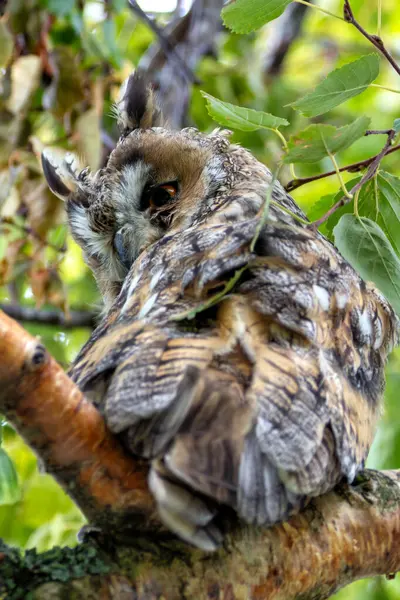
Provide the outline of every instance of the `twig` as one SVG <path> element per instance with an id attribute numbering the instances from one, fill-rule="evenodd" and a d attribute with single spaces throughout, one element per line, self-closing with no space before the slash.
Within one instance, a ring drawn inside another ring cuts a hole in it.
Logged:
<path id="1" fill-rule="evenodd" d="M 376 155 L 374 159 L 370 164 L 366 172 L 360 180 L 360 181 L 356 183 L 350 191 L 351 198 L 346 197 L 344 196 L 337 202 L 319 219 L 311 223 L 310 226 L 316 229 L 327 220 L 339 208 L 349 203 L 356 193 L 360 190 L 362 186 L 374 176 L 382 159 L 386 154 L 396 134 L 395 130 L 390 130 L 387 140 L 380 153 Z"/>
<path id="2" fill-rule="evenodd" d="M 142 20 L 143 20 L 156 35 L 163 50 L 166 56 L 175 62 L 182 74 L 188 82 L 199 84 L 200 82 L 198 78 L 194 74 L 171 43 L 162 30 L 142 9 L 137 3 L 136 0 L 128 0 L 129 8 Z"/>
<path id="3" fill-rule="evenodd" d="M 305 184 L 325 178 L 336 174 L 336 170 L 332 170 L 321 174 L 304 178 L 299 178 L 289 181 L 285 188 L 288 192 L 298 188 Z M 339 169 L 340 172 L 346 171 L 355 173 L 369 166 L 380 154 L 380 153 L 365 160 L 350 164 L 340 168 Z M 387 156 L 392 153 L 398 151 L 400 148 L 400 143 L 388 149 L 384 156 Z"/>
<path id="4" fill-rule="evenodd" d="M 344 0 L 344 17 L 345 21 L 351 24 L 382 53 L 397 73 L 400 75 L 400 66 L 396 62 L 385 46 L 382 40 L 379 36 L 369 34 L 358 22 L 355 18 L 352 10 L 350 4 L 350 0 Z"/>
<path id="5" fill-rule="evenodd" d="M 40 310 L 32 307 L 28 307 L 14 304 L 6 304 L 0 303 L 0 309 L 9 316 L 19 321 L 50 325 L 60 326 L 64 329 L 70 329 L 80 327 L 89 327 L 93 329 L 96 325 L 97 317 L 96 313 L 88 311 L 71 311 L 67 317 L 62 311 L 48 310 Z"/>

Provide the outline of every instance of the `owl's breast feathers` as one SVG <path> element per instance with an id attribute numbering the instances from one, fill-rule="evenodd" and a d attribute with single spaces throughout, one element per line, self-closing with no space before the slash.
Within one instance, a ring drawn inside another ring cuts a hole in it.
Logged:
<path id="1" fill-rule="evenodd" d="M 164 521 L 182 537 L 208 550 L 219 543 L 218 532 L 213 528 L 214 506 L 210 499 L 233 507 L 246 522 L 271 524 L 284 519 L 304 505 L 308 498 L 326 492 L 344 476 L 351 481 L 366 459 L 380 411 L 386 356 L 396 340 L 397 317 L 377 289 L 363 282 L 329 242 L 318 233 L 298 223 L 274 206 L 252 252 L 250 248 L 260 217 L 202 223 L 163 237 L 138 258 L 126 279 L 117 301 L 81 352 L 70 372 L 73 378 L 101 409 L 111 430 L 120 436 L 132 452 L 152 459 L 150 485 L 156 497 Z M 197 313 L 194 319 L 181 319 L 184 314 L 200 308 L 243 266 L 244 270 L 235 288 L 216 305 Z M 286 195 L 287 208 L 300 212 Z"/>

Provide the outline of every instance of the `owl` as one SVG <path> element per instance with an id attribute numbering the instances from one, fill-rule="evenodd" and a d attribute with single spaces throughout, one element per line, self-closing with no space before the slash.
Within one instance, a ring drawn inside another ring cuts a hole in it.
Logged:
<path id="1" fill-rule="evenodd" d="M 248 151 L 229 142 L 229 132 L 218 129 L 207 135 L 193 128 L 170 131 L 144 76 L 131 75 L 117 110 L 122 134 L 105 167 L 94 173 L 80 168 L 73 157 L 59 162 L 46 151 L 42 158 L 43 170 L 52 191 L 65 201 L 70 229 L 97 281 L 106 309 L 102 320 L 70 368 L 69 375 L 103 415 L 108 427 L 131 453 L 149 461 L 149 485 L 163 523 L 183 540 L 210 552 L 223 542 L 219 516 L 227 511 L 247 523 L 263 527 L 283 521 L 303 508 L 309 500 L 330 490 L 342 479 L 351 482 L 364 464 L 380 414 L 386 357 L 397 339 L 398 321 L 390 305 L 373 285 L 363 281 L 332 244 L 308 223 L 304 214 L 267 168 Z"/>

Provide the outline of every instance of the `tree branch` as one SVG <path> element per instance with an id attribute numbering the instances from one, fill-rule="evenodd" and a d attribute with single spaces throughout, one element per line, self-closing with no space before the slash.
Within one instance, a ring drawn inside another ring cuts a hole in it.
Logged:
<path id="1" fill-rule="evenodd" d="M 339 208 L 349 203 L 355 195 L 362 187 L 366 183 L 374 176 L 379 167 L 379 165 L 382 159 L 386 154 L 391 145 L 396 133 L 394 130 L 390 130 L 385 144 L 380 153 L 375 156 L 374 160 L 370 163 L 366 172 L 358 182 L 353 187 L 350 191 L 349 196 L 350 197 L 344 196 L 338 201 L 320 218 L 310 224 L 310 226 L 316 229 L 327 220 Z"/>
<path id="2" fill-rule="evenodd" d="M 167 36 L 165 36 L 164 31 L 158 26 L 156 22 L 147 15 L 135 0 L 128 0 L 129 8 L 143 21 L 147 24 L 150 29 L 154 32 L 165 55 L 172 63 L 173 61 L 186 80 L 192 83 L 194 82 L 199 83 L 192 70 L 188 66 L 185 61 L 177 51 Z"/>
<path id="3" fill-rule="evenodd" d="M 337 171 L 333 170 L 328 172 L 305 178 L 299 178 L 289 181 L 285 188 L 289 192 L 299 187 L 308 183 L 322 179 L 336 174 Z M 364 168 L 368 167 L 381 154 L 379 153 L 372 157 L 340 168 L 339 169 L 340 172 L 348 171 L 353 173 L 358 172 Z M 385 156 L 397 151 L 400 149 L 400 143 L 386 150 Z"/>
<path id="4" fill-rule="evenodd" d="M 86 327 L 95 328 L 98 316 L 95 312 L 85 311 L 72 311 L 67 315 L 60 311 L 50 310 L 44 310 L 13 304 L 8 304 L 0 303 L 0 309 L 6 314 L 16 320 L 41 324 L 61 326 L 64 329 L 70 329 L 80 327 Z"/>
<path id="5" fill-rule="evenodd" d="M 164 38 L 168 40 L 169 47 L 173 47 L 184 60 L 187 69 L 193 74 L 199 61 L 203 56 L 212 52 L 215 44 L 216 36 L 221 27 L 220 13 L 223 5 L 223 0 L 195 0 L 190 10 L 186 15 L 170 24 L 162 33 Z M 164 49 L 164 45 L 159 37 L 159 44 L 153 44 L 140 60 L 139 68 L 144 71 L 155 86 L 164 114 L 168 116 L 170 128 L 180 129 L 187 125 L 186 118 L 191 83 L 176 66 L 174 62 Z"/>
<path id="6" fill-rule="evenodd" d="M 367 32 L 355 18 L 349 0 L 344 0 L 344 15 L 345 21 L 351 24 L 370 42 L 379 50 L 388 61 L 396 72 L 396 73 L 400 75 L 400 67 L 384 45 L 384 43 L 380 37 L 376 35 L 372 35 Z"/>
<path id="7" fill-rule="evenodd" d="M 317 600 L 327 598 L 339 588 L 359 578 L 380 574 L 390 574 L 400 569 L 400 473 L 365 471 L 354 487 L 343 484 L 330 493 L 311 502 L 308 508 L 285 523 L 269 528 L 231 524 L 223 549 L 210 555 L 186 545 L 164 531 L 157 518 L 154 503 L 147 487 L 147 469 L 144 462 L 127 455 L 116 440 L 106 429 L 102 418 L 93 405 L 88 402 L 38 342 L 7 316 L 0 312 L 0 409 L 42 459 L 48 469 L 74 500 L 92 524 L 103 529 L 98 541 L 117 571 L 116 575 L 99 575 L 80 580 L 79 587 L 86 595 L 107 589 L 107 598 L 120 598 L 121 589 L 139 600 L 162 596 L 167 600 L 210 600 L 217 597 L 238 600 L 245 597 L 251 600 L 289 600 L 301 597 Z M 36 598 L 63 598 L 76 592 L 77 581 L 48 583 L 36 590 Z M 9 567 L 6 553 L 0 558 L 0 569 Z M 130 538 L 130 548 L 121 544 L 121 538 Z"/>
<path id="8" fill-rule="evenodd" d="M 284 61 L 290 48 L 293 43 L 301 33 L 302 26 L 304 18 L 309 9 L 308 6 L 296 3 L 292 3 L 286 9 L 282 15 L 275 20 L 269 30 L 269 34 L 265 51 L 262 60 L 263 66 L 262 68 L 265 79 L 279 75 L 282 69 Z"/>

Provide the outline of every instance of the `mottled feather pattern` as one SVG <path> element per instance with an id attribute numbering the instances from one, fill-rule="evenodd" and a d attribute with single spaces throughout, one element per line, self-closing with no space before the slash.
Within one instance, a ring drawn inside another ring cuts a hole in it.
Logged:
<path id="1" fill-rule="evenodd" d="M 307 218 L 278 182 L 274 184 L 268 217 L 251 251 L 272 177 L 270 171 L 247 151 L 229 143 L 226 131 L 205 135 L 192 128 L 175 133 L 159 126 L 148 128 L 153 96 L 146 103 L 143 89 L 121 103 L 124 133 L 106 168 L 75 183 L 80 194 L 86 194 L 86 208 L 75 192 L 67 198 L 71 229 L 97 279 L 106 303 L 106 314 L 70 369 L 70 375 L 104 414 L 108 426 L 132 453 L 150 460 L 149 483 L 164 523 L 182 538 L 208 551 L 216 548 L 223 540 L 214 518 L 229 505 L 248 523 L 271 525 L 301 509 L 311 498 L 329 490 L 344 477 L 351 481 L 365 462 L 381 410 L 385 359 L 397 340 L 398 320 L 388 303 L 370 283 L 364 283 L 328 240 L 295 217 Z M 174 198 L 161 208 L 144 202 L 154 190 L 175 184 Z M 213 307 L 203 310 L 205 305 L 240 269 L 244 271 L 233 289 Z M 48 180 L 56 192 L 73 186 L 59 183 L 47 164 Z M 132 80 L 126 89 L 130 90 L 141 81 Z M 113 243 L 118 231 L 123 245 Z M 133 109 L 137 97 L 142 105 Z"/>

